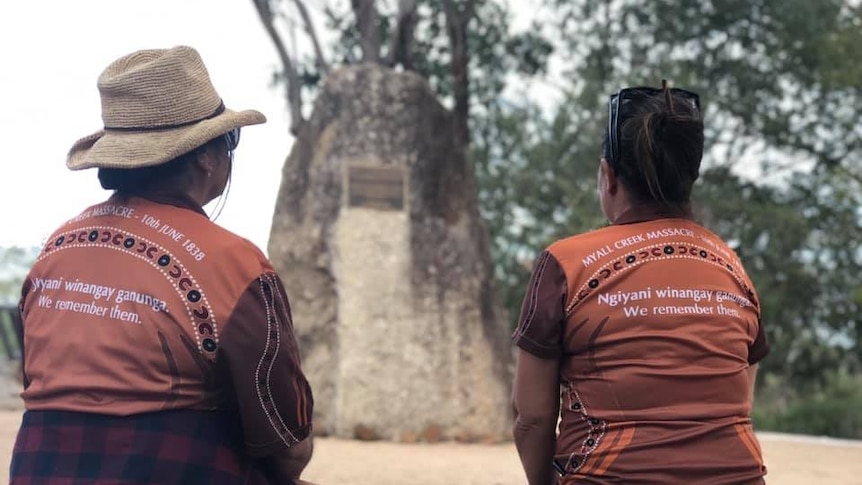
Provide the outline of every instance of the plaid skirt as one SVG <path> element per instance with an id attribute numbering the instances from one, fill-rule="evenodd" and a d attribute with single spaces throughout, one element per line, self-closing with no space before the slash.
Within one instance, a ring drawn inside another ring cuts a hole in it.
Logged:
<path id="1" fill-rule="evenodd" d="M 194 485 L 260 485 L 269 483 L 259 463 L 243 458 L 238 434 L 232 431 L 235 421 L 222 413 L 183 410 L 161 412 L 123 417 L 62 411 L 25 411 L 12 456 L 10 471 L 10 485 L 129 485 L 133 484 Z"/>

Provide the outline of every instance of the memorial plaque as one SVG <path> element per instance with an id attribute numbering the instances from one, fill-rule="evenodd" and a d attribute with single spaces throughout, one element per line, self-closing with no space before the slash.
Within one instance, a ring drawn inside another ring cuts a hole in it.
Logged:
<path id="1" fill-rule="evenodd" d="M 378 167 L 347 165 L 347 202 L 349 207 L 362 207 L 383 210 L 403 210 L 405 195 L 405 172 L 402 167 Z"/>

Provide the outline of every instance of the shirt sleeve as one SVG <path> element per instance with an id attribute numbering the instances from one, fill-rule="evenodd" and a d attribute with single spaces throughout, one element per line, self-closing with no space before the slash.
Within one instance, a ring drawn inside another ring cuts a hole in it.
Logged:
<path id="1" fill-rule="evenodd" d="M 547 250 L 539 255 L 535 262 L 530 282 L 523 301 L 518 325 L 512 337 L 518 347 L 538 357 L 550 359 L 559 358 L 562 354 L 562 336 L 565 323 L 565 308 L 567 293 L 567 283 L 565 273 L 556 258 Z"/>
<path id="2" fill-rule="evenodd" d="M 750 281 L 747 295 L 750 301 L 755 305 L 757 313 L 757 327 L 755 337 L 748 350 L 748 361 L 749 365 L 754 365 L 764 358 L 770 352 L 770 346 L 766 336 L 761 316 L 761 312 L 760 299 L 757 291 Z"/>
<path id="3" fill-rule="evenodd" d="M 219 378 L 227 380 L 234 395 L 247 452 L 252 456 L 266 456 L 284 449 L 307 438 L 311 432 L 313 397 L 310 387 L 302 371 L 298 348 L 294 334 L 288 298 L 279 277 L 274 273 L 265 273 L 251 283 L 238 301 L 222 333 L 217 364 Z"/>
<path id="4" fill-rule="evenodd" d="M 765 334 L 762 322 L 758 318 L 758 327 L 755 339 L 749 348 L 748 365 L 754 365 L 764 358 L 770 352 L 770 346 Z"/>

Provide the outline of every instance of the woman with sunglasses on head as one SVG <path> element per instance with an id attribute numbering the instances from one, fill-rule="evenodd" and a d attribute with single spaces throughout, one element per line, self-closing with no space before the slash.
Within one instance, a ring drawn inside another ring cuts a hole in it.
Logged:
<path id="1" fill-rule="evenodd" d="M 761 323 L 758 297 L 738 257 L 721 239 L 692 219 L 690 196 L 703 156 L 704 135 L 699 97 L 690 91 L 664 88 L 624 88 L 609 100 L 609 121 L 598 171 L 598 197 L 610 226 L 555 242 L 538 256 L 513 338 L 519 349 L 513 399 L 515 411 L 514 437 L 530 485 L 585 483 L 678 484 L 761 484 L 766 471 L 750 418 L 757 363 L 769 350 Z"/>
<path id="2" fill-rule="evenodd" d="M 102 187 L 115 191 L 107 201 L 88 208 L 59 228 L 47 241 L 22 290 L 24 401 L 26 409 L 12 456 L 10 483 L 23 484 L 280 484 L 303 483 L 298 478 L 311 457 L 312 393 L 300 365 L 287 296 L 280 280 L 265 256 L 251 243 L 211 222 L 203 207 L 226 192 L 241 127 L 266 122 L 261 112 L 227 110 L 211 83 L 204 64 L 195 49 L 184 47 L 138 51 L 109 64 L 99 79 L 104 129 L 75 143 L 66 161 L 70 170 L 97 168 Z"/>

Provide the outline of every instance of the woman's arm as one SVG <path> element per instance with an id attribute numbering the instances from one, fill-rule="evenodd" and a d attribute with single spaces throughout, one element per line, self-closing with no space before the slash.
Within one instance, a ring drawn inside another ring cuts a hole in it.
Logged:
<path id="1" fill-rule="evenodd" d="M 556 434 L 560 403 L 559 368 L 563 357 L 562 335 L 566 320 L 565 307 L 567 300 L 567 279 L 562 267 L 554 256 L 547 250 L 541 253 L 534 264 L 532 275 L 522 306 L 518 327 L 514 332 L 513 339 L 519 349 L 516 373 L 513 389 L 514 425 L 513 430 L 516 446 L 530 485 L 549 485 L 556 482 L 552 463 L 555 450 Z"/>
<path id="2" fill-rule="evenodd" d="M 298 478 L 312 456 L 312 427 L 313 395 L 301 367 L 300 357 L 294 333 L 288 298 L 278 275 L 266 272 L 250 284 L 238 301 L 229 319 L 222 327 L 217 365 L 220 378 L 234 394 L 247 456 L 263 461 L 271 477 L 278 477 L 276 483 L 291 483 Z"/>
<path id="3" fill-rule="evenodd" d="M 296 484 L 309 483 L 298 480 L 301 474 L 311 459 L 313 451 L 313 440 L 312 436 L 308 436 L 303 440 L 285 449 L 267 456 L 262 459 L 271 480 L 274 479 L 279 483 L 291 483 L 297 480 Z"/>
<path id="4" fill-rule="evenodd" d="M 748 374 L 750 387 L 749 388 L 749 403 L 753 408 L 754 401 L 756 382 L 756 376 L 758 368 L 758 364 L 751 364 L 748 368 Z"/>
<path id="5" fill-rule="evenodd" d="M 513 392 L 514 418 L 514 439 L 529 485 L 549 485 L 556 482 L 552 465 L 555 448 L 556 430 L 559 414 L 560 397 L 559 392 L 559 359 L 546 359 L 537 357 L 521 349 L 518 354 L 517 366 Z"/>

